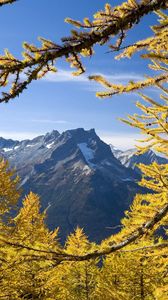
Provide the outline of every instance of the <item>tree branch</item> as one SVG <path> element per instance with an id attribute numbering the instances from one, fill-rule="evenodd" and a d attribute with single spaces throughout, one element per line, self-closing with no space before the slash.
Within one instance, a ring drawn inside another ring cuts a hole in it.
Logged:
<path id="1" fill-rule="evenodd" d="M 154 86 L 159 84 L 164 83 L 168 81 L 168 72 L 154 77 L 150 77 L 143 81 L 133 82 L 127 84 L 129 85 L 119 85 L 108 82 L 104 77 L 97 75 L 89 76 L 89 79 L 99 83 L 106 87 L 107 89 L 107 91 L 99 92 L 96 93 L 97 97 L 103 98 L 110 97 L 114 95 L 122 94 L 125 93 L 129 93 L 139 89 L 143 89 L 147 87 Z"/>
<path id="2" fill-rule="evenodd" d="M 25 44 L 26 51 L 24 54 L 27 59 L 21 60 L 17 60 L 9 53 L 5 56 L 0 56 L 0 80 L 1 78 L 0 86 L 6 86 L 7 78 L 11 75 L 15 77 L 14 83 L 9 92 L 5 92 L 0 100 L 0 102 L 7 102 L 11 99 L 19 95 L 34 80 L 38 79 L 38 74 L 43 70 L 44 66 L 53 65 L 56 59 L 63 57 L 68 58 L 71 56 L 76 55 L 87 49 L 92 56 L 91 50 L 94 45 L 98 43 L 102 45 L 110 38 L 119 34 L 125 30 L 132 28 L 135 24 L 139 23 L 140 19 L 151 12 L 160 9 L 164 9 L 168 6 L 167 0 L 157 0 L 153 1 L 149 1 L 144 4 L 143 1 L 135 7 L 127 9 L 122 8 L 122 13 L 124 10 L 124 14 L 118 15 L 122 6 L 114 8 L 112 11 L 110 22 L 106 22 L 95 29 L 93 28 L 88 32 L 76 32 L 61 45 L 57 45 L 50 41 L 47 42 L 51 45 L 38 48 L 32 45 Z M 79 59 L 77 64 L 73 64 L 74 67 L 79 67 Z M 81 67 L 79 73 L 84 71 Z M 26 77 L 26 80 L 21 80 L 21 78 Z M 2 81 L 5 77 L 5 83 Z M 47 71 L 51 71 L 49 67 Z M 45 43 L 44 39 L 41 41 Z"/>
<path id="3" fill-rule="evenodd" d="M 162 244 L 158 244 L 146 246 L 141 247 L 133 249 L 125 250 L 121 250 L 121 252 L 130 252 L 145 251 L 157 249 L 161 249 L 168 248 L 168 243 L 164 243 Z"/>
<path id="4" fill-rule="evenodd" d="M 7 4 L 12 4 L 14 2 L 19 1 L 17 0 L 0 0 L 0 7 Z"/>
<path id="5" fill-rule="evenodd" d="M 71 255 L 64 252 L 61 253 L 61 251 L 58 252 L 39 249 L 29 246 L 23 245 L 18 243 L 10 242 L 1 238 L 1 242 L 5 242 L 4 243 L 13 247 L 26 249 L 28 250 L 35 251 L 48 254 L 49 255 L 53 255 L 51 259 L 58 262 L 58 260 L 61 261 L 84 261 L 97 258 L 106 255 L 113 253 L 119 250 L 124 248 L 137 240 L 147 233 L 147 231 L 152 230 L 157 223 L 158 223 L 167 215 L 168 211 L 168 204 L 166 204 L 160 211 L 156 213 L 154 217 L 149 221 L 143 224 L 134 232 L 122 241 L 120 243 L 110 246 L 105 250 L 92 252 L 85 255 Z"/>

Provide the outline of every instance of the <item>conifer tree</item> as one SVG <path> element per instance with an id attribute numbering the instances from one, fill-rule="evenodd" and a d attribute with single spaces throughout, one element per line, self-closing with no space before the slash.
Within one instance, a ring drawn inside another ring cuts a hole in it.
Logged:
<path id="1" fill-rule="evenodd" d="M 9 163 L 1 158 L 0 161 L 0 275 L 0 298 L 7 299 L 10 293 L 4 289 L 4 282 L 6 286 L 7 278 L 10 278 L 10 273 L 11 271 L 8 264 L 11 260 L 15 251 L 4 243 L 5 240 L 9 240 L 9 234 L 11 227 L 12 216 L 11 214 L 17 207 L 17 203 L 19 199 L 20 195 L 19 182 L 19 178 L 13 169 L 9 168 Z M 8 274 L 6 278 L 5 274 Z"/>
<path id="2" fill-rule="evenodd" d="M 53 247 L 53 241 L 57 235 L 58 231 L 57 228 L 54 232 L 50 232 L 45 224 L 46 213 L 45 211 L 41 213 L 40 212 L 40 200 L 39 196 L 31 192 L 30 192 L 28 196 L 23 200 L 23 206 L 20 210 L 18 214 L 14 219 L 14 238 L 19 240 L 18 241 L 26 242 L 26 246 L 30 244 L 35 246 L 37 242 L 38 246 L 40 246 L 40 242 L 42 242 L 44 248 L 44 246 L 46 241 L 47 247 L 51 244 Z"/>
<path id="3" fill-rule="evenodd" d="M 164 286 L 163 274 L 166 271 L 166 267 L 164 264 L 164 272 L 160 265 L 158 261 L 158 255 L 156 259 L 156 257 L 143 250 L 133 252 L 139 246 L 143 247 L 151 244 L 151 241 L 145 241 L 142 242 L 137 245 L 132 246 L 124 252 L 114 254 L 106 257 L 100 276 L 98 291 L 100 296 L 106 295 L 106 298 L 109 299 L 116 296 L 120 299 L 138 299 L 136 300 L 155 299 L 155 288 L 160 286 Z"/>
<path id="4" fill-rule="evenodd" d="M 6 244 L 4 239 L 4 249 L 3 251 L 5 259 L 2 260 L 1 271 L 3 275 L 0 284 L 0 294 L 1 298 L 14 300 L 17 299 L 42 299 L 45 295 L 45 285 L 46 279 L 41 274 L 43 269 L 50 269 L 53 263 L 52 257 L 48 252 L 47 258 L 43 256 L 44 250 L 49 251 L 53 250 L 58 251 L 59 247 L 57 239 L 58 230 L 51 232 L 48 230 L 45 224 L 45 212 L 40 213 L 40 208 L 39 197 L 31 192 L 23 201 L 23 205 L 18 214 L 13 220 L 13 224 L 9 227 L 8 234 L 8 239 L 10 239 L 10 243 Z M 21 245 L 17 247 L 16 245 Z"/>
<path id="5" fill-rule="evenodd" d="M 61 279 L 59 285 L 59 292 L 57 295 L 57 299 L 64 300 L 64 299 L 75 300 L 81 299 L 82 300 L 90 300 L 94 299 L 94 293 L 97 280 L 98 266 L 97 268 L 98 260 L 96 259 L 82 262 L 66 262 L 59 266 L 58 267 L 57 271 Z M 81 228 L 77 227 L 74 233 L 69 235 L 65 246 L 65 250 L 67 254 L 74 255 L 82 255 L 87 253 L 95 248 L 94 243 L 89 243 L 88 239 Z"/>
<path id="6" fill-rule="evenodd" d="M 10 241 L 1 239 L 0 266 L 1 270 L 0 287 L 0 297 L 5 300 L 30 299 L 43 299 L 47 300 L 62 299 L 74 300 L 81 299 L 117 299 L 160 300 L 167 299 L 167 272 L 166 268 L 167 254 L 167 242 L 159 236 L 160 229 L 165 228 L 168 221 L 168 165 L 159 165 L 155 163 L 148 166 L 140 165 L 143 175 L 140 184 L 154 192 L 141 195 L 137 195 L 122 221 L 122 228 L 119 233 L 110 237 L 97 246 L 89 243 L 82 230 L 78 228 L 75 232 L 69 236 L 64 250 L 60 248 L 55 240 L 57 233 L 50 233 L 44 224 L 45 213 L 39 214 L 39 198 L 32 193 L 25 199 L 23 207 L 13 222 L 13 228 L 9 225 Z M 32 81 L 42 77 L 49 71 L 56 71 L 54 65 L 57 58 L 64 57 L 77 71 L 73 75 L 80 75 L 85 70 L 81 60 L 81 56 L 92 56 L 94 44 L 105 45 L 113 36 L 117 37 L 117 43 L 110 46 L 111 51 L 121 51 L 127 31 L 139 22 L 142 17 L 153 11 L 158 13 L 160 20 L 160 24 L 153 27 L 153 35 L 145 40 L 139 41 L 133 45 L 124 47 L 124 51 L 116 57 L 118 58 L 131 57 L 135 52 L 143 50 L 142 59 L 150 59 L 149 67 L 157 72 L 155 76 L 150 76 L 141 82 L 129 82 L 126 86 L 120 85 L 115 85 L 99 75 L 90 76 L 91 80 L 101 83 L 107 90 L 96 94 L 103 98 L 153 86 L 161 90 L 160 100 L 151 99 L 148 95 L 140 94 L 144 102 L 138 102 L 137 106 L 143 113 L 129 116 L 129 120 L 123 120 L 128 124 L 139 129 L 146 137 L 141 141 L 145 146 L 137 146 L 139 154 L 151 148 L 167 156 L 168 152 L 168 111 L 167 100 L 168 90 L 166 85 L 168 77 L 167 58 L 168 16 L 158 9 L 166 9 L 168 5 L 167 0 L 143 1 L 129 0 L 114 8 L 107 4 L 104 11 L 97 12 L 92 22 L 87 18 L 82 22 L 67 19 L 66 21 L 80 29 L 71 31 L 71 37 L 63 38 L 63 45 L 58 45 L 41 37 L 42 47 L 38 48 L 34 45 L 24 44 L 23 60 L 18 60 L 8 50 L 0 59 L 0 83 L 1 87 L 8 85 L 8 79 L 11 74 L 16 77 L 9 92 L 4 94 L 0 102 L 7 102 L 21 93 Z M 6 172 L 6 166 L 2 164 L 1 171 L 3 175 L 0 189 L 2 196 L 6 197 L 1 209 L 1 214 L 8 213 L 19 198 L 16 190 L 17 178 L 14 185 L 10 180 L 12 172 L 5 176 L 2 170 Z M 97 258 L 104 256 L 104 264 L 102 269 L 97 268 Z M 0 6 L 14 1 L 0 1 Z M 20 79 L 24 71 L 27 79 Z M 4 189 L 3 181 L 8 189 L 7 195 Z"/>
<path id="7" fill-rule="evenodd" d="M 3 159 L 0 159 L 0 175 L 1 173 L 0 180 L 0 220 L 5 214 L 9 214 L 11 210 L 12 209 L 16 208 L 17 203 L 20 195 L 19 186 L 19 178 L 15 173 L 15 171 L 9 168 L 9 163 Z"/>

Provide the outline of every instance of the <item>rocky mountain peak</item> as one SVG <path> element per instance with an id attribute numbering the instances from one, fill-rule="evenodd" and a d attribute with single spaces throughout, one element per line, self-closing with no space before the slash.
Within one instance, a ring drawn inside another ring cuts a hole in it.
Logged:
<path id="1" fill-rule="evenodd" d="M 99 138 L 96 133 L 94 129 L 86 130 L 83 128 L 76 128 L 78 129 L 67 130 L 65 133 L 74 139 L 77 143 L 81 142 L 85 142 L 88 141 L 88 140 L 93 138 L 94 139 L 99 139 Z"/>
<path id="2" fill-rule="evenodd" d="M 60 135 L 60 134 L 57 130 L 53 130 L 52 132 L 47 133 L 44 137 L 44 142 L 46 142 L 47 144 L 47 142 L 56 140 Z"/>
<path id="3" fill-rule="evenodd" d="M 140 176 L 134 166 L 138 157 L 134 154 L 134 150 L 125 152 L 109 146 L 99 138 L 94 129 L 86 130 L 79 128 L 78 129 L 68 130 L 61 134 L 56 130 L 46 134 L 37 137 L 31 140 L 16 141 L 0 139 L 0 152 L 5 158 L 9 160 L 11 166 L 16 168 L 17 172 L 21 178 L 21 184 L 24 195 L 31 191 L 38 193 L 41 197 L 42 209 L 49 207 L 47 211 L 48 215 L 47 223 L 51 229 L 60 226 L 62 237 L 63 241 L 67 234 L 71 231 L 78 225 L 84 229 L 91 239 L 101 239 L 109 235 L 106 227 L 118 225 L 123 213 L 128 207 L 132 200 L 134 194 L 140 191 L 141 188 L 137 185 L 137 180 Z M 154 159 L 153 153 L 149 152 L 147 155 L 150 160 Z M 145 156 L 142 157 L 147 160 Z"/>
<path id="4" fill-rule="evenodd" d="M 14 147 L 18 145 L 19 143 L 19 141 L 10 139 L 5 139 L 2 137 L 0 137 L 0 149 L 5 148 L 5 149 L 9 149 Z"/>

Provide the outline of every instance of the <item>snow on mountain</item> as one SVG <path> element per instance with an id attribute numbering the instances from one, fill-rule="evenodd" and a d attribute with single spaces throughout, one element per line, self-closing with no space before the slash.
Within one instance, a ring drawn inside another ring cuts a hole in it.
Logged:
<path id="1" fill-rule="evenodd" d="M 5 152 L 12 151 L 14 149 L 12 148 L 3 148 L 4 153 Z"/>
<path id="2" fill-rule="evenodd" d="M 21 185 L 24 195 L 31 190 L 41 196 L 42 209 L 48 207 L 47 211 L 48 217 L 47 222 L 49 227 L 52 229 L 59 226 L 61 231 L 61 239 L 64 240 L 67 234 L 73 230 L 78 225 L 83 228 L 92 240 L 100 240 L 109 234 L 105 227 L 118 225 L 123 213 L 129 206 L 135 193 L 142 190 L 137 184 L 139 176 L 135 171 L 122 165 L 120 161 L 113 154 L 111 148 L 98 137 L 94 129 L 86 131 L 82 128 L 71 130 L 67 130 L 61 134 L 55 130 L 49 133 L 37 137 L 31 140 L 15 141 L 0 138 L 0 154 L 9 160 L 11 166 L 16 168 L 17 172 L 21 178 Z"/>
<path id="3" fill-rule="evenodd" d="M 48 149 L 52 148 L 52 147 L 54 143 L 54 141 L 50 143 L 45 145 Z"/>
<path id="4" fill-rule="evenodd" d="M 114 156 L 118 159 L 118 158 L 123 151 L 115 147 L 115 146 L 111 144 L 109 145 Z"/>
<path id="5" fill-rule="evenodd" d="M 85 158 L 86 162 L 91 166 L 94 166 L 94 164 L 90 161 L 94 159 L 94 152 L 91 148 L 90 149 L 86 143 L 79 143 L 81 144 L 77 144 Z"/>
<path id="6" fill-rule="evenodd" d="M 115 148 L 114 146 L 110 145 L 111 147 L 112 152 L 114 155 L 125 167 L 134 169 L 135 170 L 138 172 L 140 172 L 141 171 L 137 168 L 137 164 L 142 163 L 148 165 L 154 162 L 154 161 L 160 164 L 163 164 L 168 163 L 168 160 L 165 158 L 160 156 L 153 151 L 152 150 L 148 150 L 146 153 L 139 155 L 137 155 L 137 149 L 133 148 L 134 149 L 129 149 L 125 151 L 121 151 L 121 150 Z"/>

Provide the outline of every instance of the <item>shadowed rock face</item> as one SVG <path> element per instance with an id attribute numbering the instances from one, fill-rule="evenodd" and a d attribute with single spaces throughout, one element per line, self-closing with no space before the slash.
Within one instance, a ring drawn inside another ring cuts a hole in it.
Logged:
<path id="1" fill-rule="evenodd" d="M 37 137 L 32 140 L 16 141 L 0 139 L 0 153 L 9 160 L 12 166 L 16 167 L 17 171 L 21 178 L 21 184 L 24 195 L 31 190 L 41 196 L 42 209 L 47 208 L 47 212 L 48 216 L 47 221 L 48 225 L 52 230 L 59 225 L 61 238 L 63 242 L 67 235 L 78 225 L 83 228 L 91 240 L 99 241 L 114 232 L 108 228 L 119 224 L 120 220 L 123 215 L 124 210 L 128 209 L 133 197 L 136 192 L 141 192 L 142 188 L 138 187 L 137 182 L 139 175 L 136 171 L 125 167 L 113 154 L 109 145 L 105 144 L 96 134 L 94 129 L 87 131 L 81 128 L 73 130 L 69 130 L 61 134 L 56 131 Z"/>

